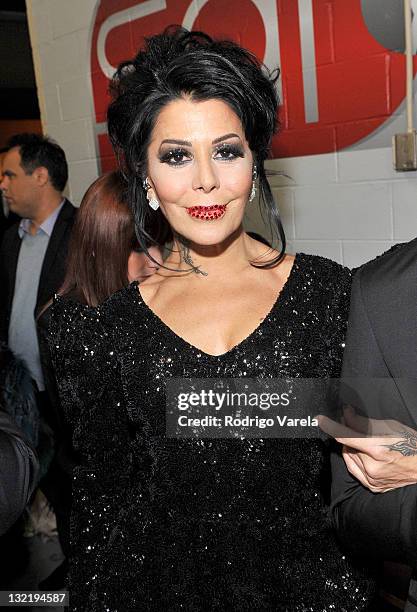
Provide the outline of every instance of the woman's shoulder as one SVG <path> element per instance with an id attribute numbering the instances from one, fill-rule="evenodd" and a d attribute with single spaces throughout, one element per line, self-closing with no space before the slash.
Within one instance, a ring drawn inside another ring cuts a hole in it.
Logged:
<path id="1" fill-rule="evenodd" d="M 75 298 L 68 295 L 64 295 L 56 294 L 53 298 L 52 303 L 41 315 L 42 321 L 47 321 L 50 335 L 59 335 L 62 333 L 72 334 L 80 332 L 81 328 L 92 326 L 96 326 L 99 322 L 100 317 L 98 308 L 94 308 L 82 303 Z M 38 326 L 43 323 L 39 320 Z"/>
<path id="2" fill-rule="evenodd" d="M 89 306 L 68 295 L 55 295 L 52 304 L 45 313 L 48 319 L 48 328 L 44 333 L 52 360 L 58 376 L 64 378 L 75 372 L 77 377 L 82 372 L 101 372 L 105 370 L 111 372 L 116 365 L 119 353 L 120 340 L 129 333 L 127 309 L 122 307 L 129 298 L 133 287 L 129 286 L 112 295 L 96 307 Z M 120 323 L 121 318 L 125 321 L 125 325 Z"/>
<path id="3" fill-rule="evenodd" d="M 130 320 L 131 317 L 133 304 L 138 301 L 139 294 L 138 285 L 139 285 L 138 281 L 133 281 L 133 282 L 117 291 L 100 304 L 97 309 L 103 317 L 109 320 L 116 319 L 122 319 L 127 315 Z"/>
<path id="4" fill-rule="evenodd" d="M 328 289 L 332 290 L 336 287 L 349 287 L 352 279 L 352 273 L 348 268 L 335 261 L 319 255 L 306 254 L 299 252 L 295 258 L 294 264 L 307 279 L 315 286 L 323 290 Z"/>
<path id="5" fill-rule="evenodd" d="M 107 317 L 119 312 L 126 306 L 131 305 L 133 296 L 137 290 L 138 282 L 134 282 L 129 285 L 117 291 L 97 306 L 91 306 L 79 301 L 74 295 L 64 295 L 56 294 L 53 299 L 52 303 L 46 311 L 50 317 L 61 319 L 65 321 L 71 320 L 95 323 L 104 322 Z"/>
<path id="6" fill-rule="evenodd" d="M 339 331 L 343 331 L 343 325 L 347 320 L 350 301 L 352 274 L 348 268 L 333 260 L 317 255 L 298 253 L 295 262 L 300 271 L 299 281 L 296 286 L 303 300 L 304 308 L 309 312 L 316 312 L 317 320 L 323 325 L 332 327 Z"/>
<path id="7" fill-rule="evenodd" d="M 59 323 L 64 324 L 78 319 L 82 319 L 83 313 L 89 310 L 88 306 L 67 295 L 55 294 L 50 305 L 42 313 L 41 318 L 49 321 L 49 327 L 53 323 L 57 324 Z"/>
<path id="8" fill-rule="evenodd" d="M 137 288 L 133 282 L 132 284 L 118 291 L 96 307 L 93 307 L 81 302 L 71 295 L 55 295 L 51 305 L 44 314 L 48 321 L 48 328 L 49 341 L 69 348 L 81 343 L 91 346 L 96 345 L 102 347 L 109 342 L 112 342 L 115 332 L 123 328 L 123 321 L 127 323 L 132 319 L 132 299 Z"/>
<path id="9" fill-rule="evenodd" d="M 74 360 L 82 360 L 84 353 L 84 347 L 88 347 L 90 351 L 95 351 L 100 344 L 100 323 L 96 308 L 92 308 L 67 295 L 55 295 L 51 304 L 42 316 L 44 326 L 47 321 L 48 327 L 43 332 L 46 336 L 53 362 L 62 361 L 66 363 L 69 356 Z"/>

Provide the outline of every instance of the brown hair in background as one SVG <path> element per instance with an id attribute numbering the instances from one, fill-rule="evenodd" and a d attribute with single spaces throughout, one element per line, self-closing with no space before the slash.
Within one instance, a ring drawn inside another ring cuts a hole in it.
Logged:
<path id="1" fill-rule="evenodd" d="M 133 217 L 128 204 L 126 183 L 120 172 L 111 172 L 100 177 L 91 185 L 83 197 L 72 233 L 67 260 L 67 271 L 64 282 L 59 291 L 60 295 L 70 293 L 79 301 L 95 307 L 116 291 L 128 284 L 128 257 L 137 244 Z"/>

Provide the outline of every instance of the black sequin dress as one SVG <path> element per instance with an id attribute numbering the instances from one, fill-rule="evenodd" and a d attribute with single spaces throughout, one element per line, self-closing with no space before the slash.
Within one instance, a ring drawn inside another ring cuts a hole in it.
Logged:
<path id="1" fill-rule="evenodd" d="M 73 439 L 79 463 L 75 470 L 71 534 L 73 551 L 69 582 L 72 609 L 80 612 L 195 611 L 233 611 L 350 612 L 368 610 L 374 589 L 372 580 L 338 549 L 323 499 L 329 478 L 325 443 L 319 439 L 174 439 L 165 437 L 165 381 L 171 377 L 335 377 L 340 370 L 350 287 L 350 273 L 339 265 L 319 257 L 298 254 L 288 280 L 268 315 L 254 332 L 224 355 L 210 356 L 178 337 L 143 303 L 136 282 L 118 292 L 97 308 L 90 308 L 65 298 L 56 298 L 51 313 L 49 344 L 65 415 L 73 429 Z"/>

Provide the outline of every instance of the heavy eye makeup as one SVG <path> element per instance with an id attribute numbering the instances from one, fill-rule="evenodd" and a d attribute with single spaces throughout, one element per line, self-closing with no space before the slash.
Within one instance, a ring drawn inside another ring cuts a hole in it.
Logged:
<path id="1" fill-rule="evenodd" d="M 176 148 L 163 149 L 159 152 L 158 157 L 161 163 L 166 163 L 167 165 L 175 167 L 182 166 L 194 158 L 190 150 L 182 147 L 174 147 Z M 243 148 L 240 144 L 224 143 L 216 146 L 213 151 L 213 155 L 214 159 L 227 162 L 231 162 L 238 158 L 242 158 L 246 155 Z"/>

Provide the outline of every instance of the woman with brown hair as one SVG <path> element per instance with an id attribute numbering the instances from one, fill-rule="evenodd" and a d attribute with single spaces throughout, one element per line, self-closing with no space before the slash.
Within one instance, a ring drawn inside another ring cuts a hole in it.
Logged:
<path id="1" fill-rule="evenodd" d="M 120 172 L 111 172 L 100 177 L 90 186 L 83 198 L 71 238 L 67 263 L 67 273 L 59 295 L 71 294 L 85 304 L 95 307 L 111 295 L 134 280 L 142 280 L 153 273 L 158 268 L 157 264 L 162 262 L 160 249 L 156 246 L 149 246 L 152 262 L 138 246 L 132 212 L 129 207 L 127 197 L 127 186 Z"/>

